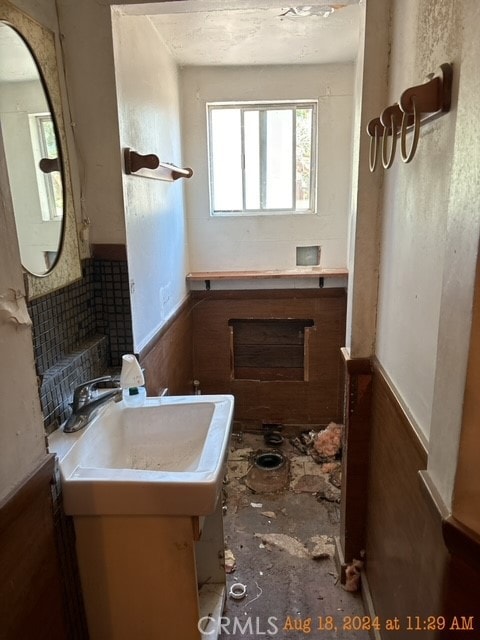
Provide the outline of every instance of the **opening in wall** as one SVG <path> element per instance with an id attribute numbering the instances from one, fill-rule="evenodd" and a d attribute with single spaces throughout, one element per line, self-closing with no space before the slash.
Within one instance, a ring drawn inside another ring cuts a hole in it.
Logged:
<path id="1" fill-rule="evenodd" d="M 314 321 L 309 319 L 229 319 L 231 362 L 231 380 L 282 381 L 308 381 L 309 377 L 308 354 L 308 347 L 309 329 L 314 326 Z"/>

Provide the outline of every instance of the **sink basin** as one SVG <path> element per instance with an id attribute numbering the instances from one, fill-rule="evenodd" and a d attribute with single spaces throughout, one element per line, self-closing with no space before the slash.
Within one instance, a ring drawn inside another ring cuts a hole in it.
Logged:
<path id="1" fill-rule="evenodd" d="M 149 397 L 141 407 L 126 407 L 123 402 L 109 402 L 84 430 L 73 433 L 65 433 L 59 430 L 49 437 L 49 450 L 58 454 L 65 512 L 71 515 L 205 515 L 213 512 L 221 491 L 233 413 L 234 398 L 228 395 Z"/>

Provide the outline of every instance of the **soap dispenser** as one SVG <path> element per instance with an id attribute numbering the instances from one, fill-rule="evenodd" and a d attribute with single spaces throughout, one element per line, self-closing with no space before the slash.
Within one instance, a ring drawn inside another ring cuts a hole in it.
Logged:
<path id="1" fill-rule="evenodd" d="M 144 376 L 137 359 L 133 354 L 127 354 L 122 356 L 122 366 L 120 378 L 120 385 L 122 389 L 122 393 L 123 401 L 126 406 L 139 406 L 143 405 L 146 397 L 146 391 L 144 385 Z"/>

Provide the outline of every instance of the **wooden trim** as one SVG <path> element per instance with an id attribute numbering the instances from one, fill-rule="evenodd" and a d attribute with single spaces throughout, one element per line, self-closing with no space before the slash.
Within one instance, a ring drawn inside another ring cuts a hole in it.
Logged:
<path id="1" fill-rule="evenodd" d="M 365 549 L 365 526 L 367 511 L 368 479 L 369 468 L 368 464 L 371 422 L 372 380 L 373 375 L 369 359 L 353 359 L 348 356 L 346 350 L 342 347 L 341 354 L 345 364 L 344 394 L 345 402 L 344 410 L 345 438 L 342 460 L 342 479 L 340 538 L 344 558 L 347 563 L 361 558 L 361 551 Z"/>
<path id="2" fill-rule="evenodd" d="M 341 354 L 345 364 L 348 374 L 352 375 L 371 374 L 373 370 L 372 367 L 372 363 L 370 358 L 352 358 L 349 353 L 348 349 L 345 347 L 341 347 Z"/>
<path id="3" fill-rule="evenodd" d="M 427 503 L 429 506 L 432 514 L 437 520 L 438 526 L 442 526 L 443 520 L 449 517 L 450 513 L 442 499 L 427 470 L 420 470 L 418 473 L 420 484 L 422 490 Z"/>
<path id="4" fill-rule="evenodd" d="M 142 360 L 147 357 L 149 353 L 156 345 L 163 335 L 167 333 L 168 331 L 181 315 L 191 306 L 192 302 L 189 294 L 170 318 L 166 322 L 154 335 L 141 350 L 138 355 L 140 360 Z"/>
<path id="5" fill-rule="evenodd" d="M 92 244 L 91 247 L 92 255 L 93 259 L 101 260 L 116 261 L 127 261 L 127 256 L 126 245 L 122 244 Z"/>
<path id="6" fill-rule="evenodd" d="M 193 272 L 187 274 L 186 279 L 188 282 L 210 280 L 218 281 L 225 280 L 241 280 L 264 279 L 299 278 L 327 278 L 348 276 L 348 270 L 344 268 L 332 269 L 327 269 L 316 267 L 304 268 L 306 267 L 299 267 L 294 269 L 278 270 L 266 270 L 234 271 L 215 271 Z"/>
<path id="7" fill-rule="evenodd" d="M 480 572 L 480 536 L 457 520 L 451 516 L 442 521 L 442 531 L 445 544 L 449 552 L 454 556 L 461 558 L 468 566 Z"/>
<path id="8" fill-rule="evenodd" d="M 345 288 L 339 287 L 331 287 L 333 288 L 315 289 L 268 289 L 228 290 L 195 290 L 190 292 L 191 299 L 196 302 L 204 299 L 209 300 L 233 300 L 258 299 L 287 299 L 292 300 L 297 299 L 320 298 L 341 298 L 345 297 Z"/>

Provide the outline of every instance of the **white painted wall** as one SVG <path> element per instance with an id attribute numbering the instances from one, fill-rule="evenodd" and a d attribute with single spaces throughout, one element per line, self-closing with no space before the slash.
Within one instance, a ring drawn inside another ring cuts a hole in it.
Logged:
<path id="1" fill-rule="evenodd" d="M 385 173 L 382 241 L 376 354 L 410 411 L 421 432 L 428 438 L 431 428 L 443 271 L 452 164 L 454 156 L 456 113 L 455 109 L 450 113 L 422 129 L 416 156 L 410 164 L 403 164 L 398 152 L 394 166 Z M 446 61 L 458 61 L 459 41 L 453 3 L 412 0 L 393 1 L 388 105 L 398 101 L 403 90 L 424 80 L 425 76 Z"/>
<path id="2" fill-rule="evenodd" d="M 172 183 L 124 174 L 123 179 L 128 261 L 131 287 L 132 314 L 135 350 L 140 351 L 184 300 L 186 293 L 185 277 L 188 267 L 183 199 L 183 180 Z M 124 16 L 113 12 L 113 32 L 121 148 L 129 147 L 143 154 L 153 153 L 163 160 L 182 166 L 181 149 L 180 115 L 177 68 L 148 18 L 140 16 Z"/>
<path id="3" fill-rule="evenodd" d="M 476 32 L 480 21 L 480 6 L 473 0 L 455 4 L 447 0 L 392 0 L 391 29 L 391 53 L 389 71 L 389 103 L 397 100 L 404 89 L 421 82 L 443 62 L 453 62 L 454 78 L 451 110 L 449 114 L 422 128 L 417 153 L 410 165 L 404 165 L 399 159 L 385 175 L 384 190 L 376 354 L 417 424 L 420 435 L 429 441 L 428 472 L 446 505 L 450 507 L 457 463 L 470 332 L 472 303 L 480 229 L 480 220 L 478 215 L 480 123 L 478 62 L 480 45 Z"/>
<path id="4" fill-rule="evenodd" d="M 296 246 L 321 245 L 321 266 L 333 268 L 346 266 L 346 236 L 351 160 L 351 135 L 353 80 L 353 65 L 287 66 L 285 67 L 188 67 L 181 70 L 181 93 L 184 153 L 185 163 L 194 168 L 195 173 L 186 185 L 190 266 L 192 271 L 215 270 L 286 269 L 295 267 Z M 318 99 L 318 136 L 319 140 L 318 163 L 318 214 L 232 217 L 209 216 L 206 103 L 214 101 L 247 100 L 278 100 Z"/>
<path id="5" fill-rule="evenodd" d="M 448 505 L 450 503 L 455 476 L 463 408 L 465 382 L 468 356 L 476 265 L 478 257 L 480 230 L 479 202 L 480 186 L 480 104 L 480 76 L 478 72 L 478 62 L 480 58 L 480 41 L 478 37 L 478 26 L 480 22 L 480 4 L 475 0 L 464 0 L 451 11 L 450 3 L 441 1 L 434 31 L 430 36 L 433 48 L 440 47 L 439 40 L 448 49 L 457 47 L 453 59 L 456 77 L 453 106 L 456 127 L 452 141 L 453 160 L 451 164 L 450 184 L 442 283 L 435 378 L 428 467 L 429 473 Z M 470 511 L 478 513 L 478 503 L 471 501 Z M 480 443 L 476 438 L 476 456 L 478 461 Z M 430 14 L 426 13 L 423 22 L 427 27 Z"/>

